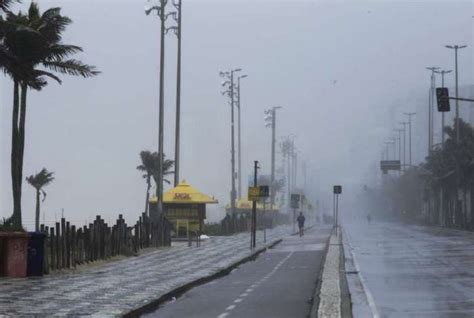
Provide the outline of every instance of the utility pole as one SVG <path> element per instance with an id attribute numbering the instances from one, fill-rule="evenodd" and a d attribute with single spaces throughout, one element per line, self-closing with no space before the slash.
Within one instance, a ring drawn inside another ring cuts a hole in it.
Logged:
<path id="1" fill-rule="evenodd" d="M 408 123 L 409 122 L 399 122 L 399 124 L 403 125 L 403 163 L 402 170 L 404 169 L 403 167 L 406 167 L 406 127 Z"/>
<path id="2" fill-rule="evenodd" d="M 256 246 L 256 225 L 257 221 L 256 214 L 256 207 L 257 201 L 253 199 L 252 206 L 251 227 L 251 246 L 253 250 Z M 258 175 L 257 177 L 259 167 L 258 166 L 258 161 L 254 161 L 254 187 L 255 187 L 259 186 L 257 185 Z"/>
<path id="3" fill-rule="evenodd" d="M 241 90 L 240 92 L 241 85 L 240 80 L 249 76 L 247 75 L 240 75 L 242 76 L 238 76 L 237 93 L 238 122 L 238 198 L 242 198 L 242 177 L 241 173 L 242 169 L 241 162 L 241 152 L 242 154 L 241 147 Z"/>
<path id="4" fill-rule="evenodd" d="M 265 114 L 268 115 L 265 119 L 266 123 L 266 127 L 271 127 L 272 131 L 271 152 L 271 169 L 270 200 L 271 212 L 273 209 L 275 198 L 275 193 L 274 189 L 275 185 L 275 156 L 276 134 L 276 111 L 283 107 L 277 106 L 265 111 Z"/>
<path id="5" fill-rule="evenodd" d="M 174 164 L 175 168 L 174 179 L 174 184 L 175 188 L 179 183 L 180 163 L 180 123 L 181 101 L 181 51 L 182 29 L 182 0 L 173 1 L 173 6 L 176 8 L 177 12 L 174 16 L 177 26 L 174 30 L 177 37 L 177 75 L 176 98 L 176 112 L 175 135 L 175 160 Z"/>
<path id="6" fill-rule="evenodd" d="M 441 112 L 442 117 L 441 122 L 441 136 L 442 146 L 444 149 L 445 137 L 444 129 L 445 125 L 445 112 Z M 439 71 L 435 71 L 435 73 L 441 74 L 442 82 L 442 86 L 444 89 L 445 85 L 444 78 L 445 78 L 445 74 L 448 74 L 452 72 L 452 70 L 443 70 Z"/>
<path id="7" fill-rule="evenodd" d="M 399 154 L 398 158 L 401 163 L 402 161 L 402 154 L 401 150 L 402 146 L 401 148 L 402 139 L 401 134 L 403 130 L 404 129 L 395 129 L 396 132 L 398 132 L 398 142 Z M 401 168 L 399 171 L 399 175 L 401 175 Z"/>
<path id="8" fill-rule="evenodd" d="M 458 92 L 458 50 L 461 49 L 468 47 L 465 45 L 460 45 L 462 46 L 456 45 L 452 46 L 450 45 L 446 45 L 445 47 L 450 49 L 454 49 L 455 53 L 455 87 L 456 107 L 455 123 L 456 135 L 456 144 L 458 144 L 460 139 L 459 132 L 459 102 L 458 97 L 459 99 Z"/>
<path id="9" fill-rule="evenodd" d="M 159 98 L 158 141 L 158 181 L 156 189 L 157 205 L 158 214 L 159 214 L 164 223 L 164 218 L 162 218 L 163 186 L 163 172 L 164 152 L 163 148 L 164 140 L 164 89 L 165 45 L 165 34 L 166 30 L 165 23 L 167 15 L 165 13 L 165 8 L 168 0 L 160 0 L 160 5 L 149 8 L 145 8 L 146 15 L 149 15 L 155 9 L 161 21 L 160 30 L 160 69 Z"/>
<path id="10" fill-rule="evenodd" d="M 431 152 L 433 147 L 434 141 L 433 143 L 434 137 L 433 139 L 434 132 L 433 126 L 434 108 L 433 110 L 434 105 L 434 101 L 435 81 L 435 73 L 439 68 L 440 67 L 436 67 L 432 66 L 434 67 L 426 67 L 426 69 L 431 71 L 430 81 L 431 81 L 429 92 L 429 101 L 428 105 L 429 109 L 428 114 L 428 156 Z"/>
<path id="11" fill-rule="evenodd" d="M 234 216 L 235 212 L 236 195 L 235 174 L 235 149 L 234 116 L 234 109 L 235 103 L 234 98 L 235 96 L 234 91 L 235 87 L 234 82 L 234 73 L 241 71 L 241 68 L 231 70 L 230 72 L 220 72 L 220 76 L 228 79 L 222 83 L 222 86 L 229 88 L 221 94 L 228 95 L 230 99 L 231 113 L 231 187 L 230 200 L 231 212 Z"/>
<path id="12" fill-rule="evenodd" d="M 403 113 L 407 116 L 408 116 L 409 137 L 409 165 L 412 166 L 412 124 L 411 117 L 415 115 L 417 113 L 413 112 L 408 112 L 410 113 Z"/>

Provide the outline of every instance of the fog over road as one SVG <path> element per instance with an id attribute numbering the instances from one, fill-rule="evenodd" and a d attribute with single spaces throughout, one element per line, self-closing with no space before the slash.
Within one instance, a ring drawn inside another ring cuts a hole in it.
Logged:
<path id="1" fill-rule="evenodd" d="M 368 294 L 373 299 L 372 312 L 378 313 L 380 317 L 474 317 L 474 233 L 431 227 L 426 227 L 396 223 L 373 222 L 369 225 L 365 222 L 346 224 L 345 229 Z M 356 274 L 347 274 L 354 304 L 354 317 L 365 317 L 370 310 L 365 296 L 362 292 Z M 346 264 L 346 271 L 356 270 L 352 266 Z M 346 257 L 351 254 L 346 244 Z"/>

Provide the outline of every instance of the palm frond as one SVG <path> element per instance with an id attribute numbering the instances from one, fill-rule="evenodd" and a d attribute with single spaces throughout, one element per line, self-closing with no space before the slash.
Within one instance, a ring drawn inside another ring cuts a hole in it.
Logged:
<path id="1" fill-rule="evenodd" d="M 19 3 L 21 1 L 17 0 L 0 0 L 0 11 L 1 11 L 5 12 L 9 10 L 11 6 L 15 3 Z"/>
<path id="2" fill-rule="evenodd" d="M 40 172 L 34 175 L 30 175 L 29 177 L 26 177 L 26 181 L 37 190 L 39 191 L 40 190 L 45 186 L 49 185 L 55 178 L 53 177 L 54 173 L 55 172 L 48 172 L 44 167 Z"/>
<path id="3" fill-rule="evenodd" d="M 81 76 L 85 78 L 92 77 L 101 73 L 95 70 L 95 67 L 87 65 L 77 60 L 69 59 L 70 60 L 58 61 L 44 61 L 42 64 L 47 68 L 53 71 L 74 76 Z"/>
<path id="4" fill-rule="evenodd" d="M 47 51 L 49 55 L 48 56 L 44 58 L 48 61 L 55 61 L 62 60 L 67 57 L 71 55 L 75 54 L 79 52 L 83 52 L 83 49 L 81 47 L 73 45 L 58 44 L 54 44 L 50 46 L 49 46 Z"/>

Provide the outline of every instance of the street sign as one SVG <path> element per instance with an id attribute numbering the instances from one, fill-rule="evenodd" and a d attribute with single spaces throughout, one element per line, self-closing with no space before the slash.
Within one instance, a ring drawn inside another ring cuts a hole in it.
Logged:
<path id="1" fill-rule="evenodd" d="M 251 201 L 257 201 L 261 198 L 264 198 L 269 197 L 269 186 L 259 186 L 255 187 L 249 187 L 248 190 L 248 200 Z"/>
<path id="2" fill-rule="evenodd" d="M 340 185 L 335 185 L 333 191 L 335 194 L 341 194 L 342 192 L 342 186 Z"/>
<path id="3" fill-rule="evenodd" d="M 261 198 L 265 198 L 269 197 L 269 191 L 270 193 L 269 186 L 263 185 L 264 186 L 259 186 L 259 195 Z"/>
<path id="4" fill-rule="evenodd" d="M 450 110 L 449 93 L 448 88 L 436 88 L 437 103 L 438 111 L 441 112 L 449 112 Z"/>
<path id="5" fill-rule="evenodd" d="M 300 195 L 298 194 L 291 194 L 291 198 L 290 203 L 291 208 L 296 209 L 300 208 L 299 207 L 300 201 Z"/>
<path id="6" fill-rule="evenodd" d="M 260 193 L 259 187 L 249 187 L 248 190 L 248 201 L 257 201 L 259 199 Z"/>
<path id="7" fill-rule="evenodd" d="M 401 165 L 400 160 L 382 160 L 380 163 L 381 170 L 385 173 L 390 170 L 394 170 L 398 171 L 401 169 Z"/>

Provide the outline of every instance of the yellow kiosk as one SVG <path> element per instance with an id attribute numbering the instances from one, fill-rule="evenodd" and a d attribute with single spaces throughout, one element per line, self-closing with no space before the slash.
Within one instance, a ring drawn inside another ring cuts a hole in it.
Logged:
<path id="1" fill-rule="evenodd" d="M 165 218 L 174 226 L 177 237 L 189 237 L 190 232 L 197 232 L 202 233 L 204 219 L 206 219 L 206 204 L 215 204 L 219 202 L 215 199 L 205 194 L 193 187 L 185 181 L 183 181 L 176 186 L 163 194 L 163 210 Z M 156 197 L 150 198 L 150 203 L 156 203 Z"/>

